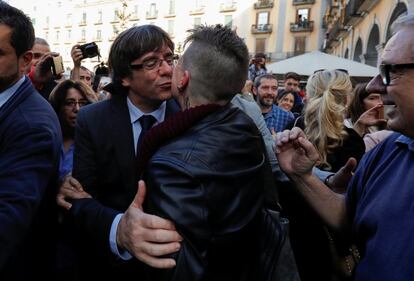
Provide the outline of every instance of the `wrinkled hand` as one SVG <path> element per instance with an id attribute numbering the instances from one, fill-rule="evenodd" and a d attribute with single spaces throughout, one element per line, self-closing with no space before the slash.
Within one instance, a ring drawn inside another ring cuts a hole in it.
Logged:
<path id="1" fill-rule="evenodd" d="M 336 173 L 329 179 L 329 187 L 334 191 L 337 193 L 345 193 L 347 189 L 348 184 L 351 179 L 353 175 L 353 170 L 356 168 L 357 164 L 357 160 L 354 158 L 349 158 L 346 164 Z"/>
<path id="2" fill-rule="evenodd" d="M 77 67 L 81 66 L 81 62 L 83 58 L 82 52 L 80 48 L 79 48 L 80 46 L 81 45 L 77 44 L 73 46 L 71 50 L 71 55 L 75 68 L 77 65 Z"/>
<path id="3" fill-rule="evenodd" d="M 315 147 L 305 137 L 305 135 L 301 129 L 295 126 L 292 130 L 285 130 L 282 132 L 277 133 L 275 142 L 276 148 L 276 155 L 281 169 L 287 174 L 291 176 L 297 175 L 295 176 L 311 175 L 313 167 L 319 159 L 319 155 Z"/>
<path id="4" fill-rule="evenodd" d="M 66 200 L 71 199 L 75 199 L 92 198 L 91 195 L 84 191 L 82 186 L 75 178 L 70 175 L 66 175 L 64 179 L 59 188 L 58 195 L 57 193 L 56 200 L 57 204 L 62 207 L 68 210 L 72 207 L 71 203 Z"/>
<path id="5" fill-rule="evenodd" d="M 155 268 L 173 268 L 176 264 L 175 260 L 171 258 L 159 258 L 161 256 L 173 253 L 179 250 L 182 239 L 176 230 L 172 222 L 153 215 L 150 215 L 143 212 L 142 205 L 145 198 L 146 189 L 144 181 L 140 181 L 138 191 L 133 201 L 126 212 L 122 217 L 118 226 L 117 233 L 117 242 L 118 246 L 124 249 L 141 261 Z"/>
<path id="6" fill-rule="evenodd" d="M 50 80 L 54 77 L 53 76 L 51 69 L 52 63 L 52 57 L 55 57 L 59 55 L 59 53 L 51 52 L 47 53 L 45 53 L 39 60 L 35 68 L 35 72 L 34 77 L 35 81 L 39 83 L 44 83 Z"/>

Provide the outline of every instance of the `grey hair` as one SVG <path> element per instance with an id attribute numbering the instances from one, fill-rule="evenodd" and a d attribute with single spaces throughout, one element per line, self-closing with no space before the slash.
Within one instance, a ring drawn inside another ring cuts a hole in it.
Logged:
<path id="1" fill-rule="evenodd" d="M 412 14 L 404 14 L 398 17 L 391 26 L 392 34 L 394 34 L 398 31 L 404 27 L 409 26 L 414 26 L 414 13 L 410 13 Z"/>
<path id="2" fill-rule="evenodd" d="M 39 37 L 36 37 L 34 43 L 35 44 L 44 45 L 49 46 L 48 42 L 44 39 Z"/>

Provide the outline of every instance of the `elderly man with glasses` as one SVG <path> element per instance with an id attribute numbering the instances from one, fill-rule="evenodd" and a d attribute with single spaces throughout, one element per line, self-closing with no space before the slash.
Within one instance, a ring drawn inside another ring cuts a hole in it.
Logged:
<path id="1" fill-rule="evenodd" d="M 394 25 L 396 32 L 385 46 L 380 67 L 380 73 L 367 85 L 367 91 L 381 94 L 384 105 L 388 107 L 389 127 L 396 132 L 364 156 L 348 186 L 348 191 L 345 196 L 332 192 L 310 172 L 318 159 L 318 155 L 313 145 L 304 138 L 303 132 L 295 128 L 278 135 L 276 142 L 279 162 L 281 167 L 296 183 L 299 191 L 332 229 L 350 235 L 359 249 L 360 261 L 354 273 L 355 280 L 371 281 L 394 280 L 405 281 L 414 280 L 414 268 L 412 264 L 414 257 L 414 243 L 412 237 L 414 230 L 413 209 L 414 190 L 414 104 L 414 14 L 399 18 Z M 350 160 L 350 164 L 355 160 Z"/>

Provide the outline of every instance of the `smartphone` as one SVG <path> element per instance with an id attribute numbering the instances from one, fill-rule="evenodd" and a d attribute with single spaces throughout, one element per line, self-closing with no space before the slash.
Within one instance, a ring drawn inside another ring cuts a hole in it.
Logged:
<path id="1" fill-rule="evenodd" d="M 102 76 L 100 82 L 102 86 L 103 87 L 110 83 L 111 83 L 111 78 L 107 76 Z"/>
<path id="2" fill-rule="evenodd" d="M 62 56 L 54 56 L 56 57 L 52 57 L 53 62 L 52 65 L 52 70 L 53 76 L 57 76 L 65 72 L 63 64 L 63 61 Z"/>

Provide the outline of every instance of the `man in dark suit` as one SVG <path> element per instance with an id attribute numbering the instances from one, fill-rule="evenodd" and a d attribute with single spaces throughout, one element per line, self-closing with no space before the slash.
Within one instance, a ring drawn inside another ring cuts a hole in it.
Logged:
<path id="1" fill-rule="evenodd" d="M 171 267 L 175 265 L 174 260 L 158 257 L 174 252 L 180 247 L 179 242 L 181 238 L 172 223 L 161 218 L 145 214 L 133 201 L 135 194 L 142 199 L 142 193 L 137 194 L 138 180 L 136 169 L 136 160 L 139 142 L 146 130 L 178 111 L 180 107 L 172 101 L 168 101 L 171 97 L 171 81 L 173 64 L 175 59 L 173 43 L 166 32 L 153 25 L 145 25 L 129 29 L 119 35 L 111 47 L 109 58 L 109 65 L 112 75 L 112 84 L 109 88 L 112 98 L 85 108 L 78 114 L 75 136 L 75 146 L 73 175 L 92 198 L 73 200 L 70 212 L 75 223 L 82 231 L 82 237 L 87 244 L 82 248 L 88 253 L 81 255 L 85 260 L 81 275 L 82 278 L 125 278 L 134 274 L 142 277 L 142 264 L 138 260 L 155 267 Z M 117 233 L 118 223 L 126 209 L 139 218 L 129 233 Z"/>
<path id="2" fill-rule="evenodd" d="M 52 108 L 36 91 L 28 78 L 24 76 L 25 69 L 31 62 L 33 55 L 31 50 L 34 40 L 34 30 L 29 18 L 16 8 L 10 6 L 4 2 L 0 2 L 0 280 L 16 280 L 53 279 L 54 247 L 56 215 L 54 204 L 55 193 L 53 189 L 55 185 L 59 158 L 59 151 L 62 139 L 58 120 Z"/>

